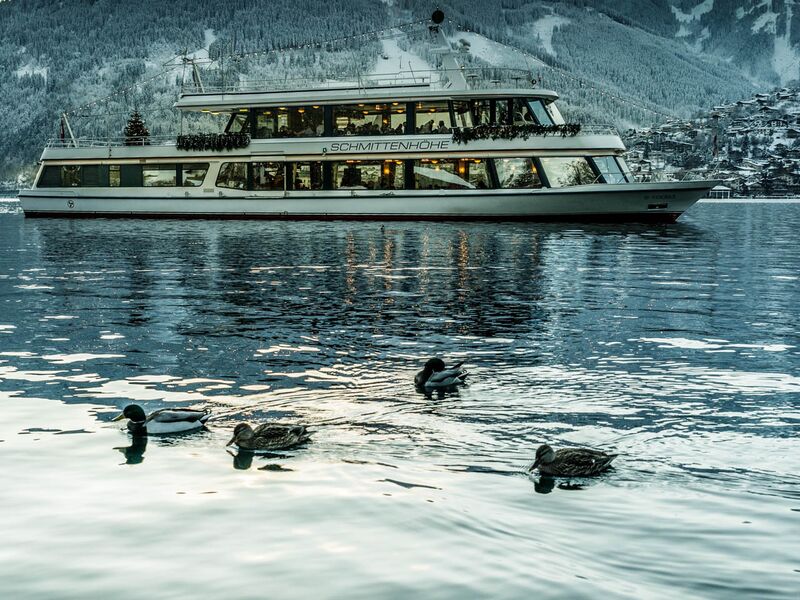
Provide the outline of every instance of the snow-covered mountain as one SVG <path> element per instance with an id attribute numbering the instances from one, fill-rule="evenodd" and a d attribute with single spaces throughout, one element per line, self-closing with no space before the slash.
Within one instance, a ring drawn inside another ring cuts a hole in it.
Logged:
<path id="1" fill-rule="evenodd" d="M 611 122 L 622 127 L 662 121 L 665 114 L 685 117 L 702 108 L 737 99 L 796 80 L 800 75 L 800 7 L 792 0 L 459 0 L 436 2 L 425 0 L 237 0 L 233 2 L 139 0 L 125 3 L 114 0 L 0 0 L 0 182 L 33 165 L 46 138 L 55 135 L 59 112 L 84 105 L 144 79 L 154 78 L 143 88 L 129 89 L 112 100 L 82 110 L 75 120 L 84 134 L 105 136 L 106 128 L 120 132 L 132 107 L 141 109 L 153 134 L 173 133 L 177 121 L 170 110 L 177 84 L 187 74 L 176 68 L 164 76 L 153 77 L 183 52 L 200 57 L 292 46 L 424 19 L 438 4 L 450 19 L 445 25 L 449 39 L 468 63 L 529 68 L 543 78 L 543 85 L 561 92 L 570 119 L 586 122 Z M 404 64 L 421 65 L 436 60 L 414 35 L 382 41 L 344 40 L 325 49 L 281 52 L 253 60 L 228 62 L 225 68 L 241 77 L 298 76 L 320 78 L 395 70 Z"/>

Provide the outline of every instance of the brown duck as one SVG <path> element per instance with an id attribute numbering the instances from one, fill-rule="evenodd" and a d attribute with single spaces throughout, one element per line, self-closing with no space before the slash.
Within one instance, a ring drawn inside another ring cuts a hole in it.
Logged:
<path id="1" fill-rule="evenodd" d="M 264 424 L 257 426 L 254 430 L 249 424 L 241 423 L 234 428 L 233 436 L 226 446 L 236 445 L 241 450 L 254 452 L 287 449 L 304 443 L 310 439 L 310 433 L 304 425 L 286 425 Z"/>
<path id="2" fill-rule="evenodd" d="M 541 474 L 562 477 L 576 477 L 597 475 L 608 469 L 617 455 L 586 448 L 565 448 L 555 451 L 547 444 L 539 447 L 536 452 L 536 458 L 530 470 L 538 468 Z"/>

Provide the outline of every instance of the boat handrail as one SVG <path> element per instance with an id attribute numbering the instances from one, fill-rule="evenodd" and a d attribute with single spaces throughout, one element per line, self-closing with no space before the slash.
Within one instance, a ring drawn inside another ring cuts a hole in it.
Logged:
<path id="1" fill-rule="evenodd" d="M 88 148 L 111 147 L 143 147 L 154 146 L 158 147 L 171 146 L 175 146 L 177 142 L 175 135 L 166 135 L 164 136 L 150 136 L 144 142 L 133 141 L 124 137 L 102 138 L 88 138 L 80 137 L 73 139 L 52 138 L 47 141 L 46 148 Z"/>
<path id="2" fill-rule="evenodd" d="M 380 88 L 425 86 L 429 88 L 442 89 L 448 88 L 452 83 L 448 75 L 453 69 L 440 68 L 428 70 L 404 70 L 393 72 L 358 76 L 351 80 L 317 80 L 305 77 L 269 79 L 241 80 L 220 85 L 213 85 L 185 82 L 181 88 L 181 95 L 240 93 L 244 92 L 259 93 L 316 90 L 356 89 L 362 91 Z M 514 87 L 535 87 L 536 81 L 532 72 L 524 69 L 500 67 L 465 67 L 457 70 L 466 80 L 470 89 L 488 89 L 501 87 L 504 83 L 514 83 Z"/>
<path id="3" fill-rule="evenodd" d="M 143 142 L 132 141 L 124 137 L 100 138 L 81 138 L 69 139 L 53 138 L 49 139 L 46 145 L 47 148 L 90 148 L 113 147 L 163 147 L 176 146 L 177 138 L 173 135 L 164 135 L 160 136 L 151 136 Z M 601 135 L 618 135 L 617 129 L 610 125 L 583 125 L 576 136 Z M 302 137 L 298 138 L 267 138 L 271 141 L 280 140 L 300 140 L 311 141 L 321 138 L 313 137 Z M 267 141 L 254 138 L 253 142 Z M 386 136 L 367 136 L 381 138 Z M 350 136 L 334 136 L 338 138 Z"/>

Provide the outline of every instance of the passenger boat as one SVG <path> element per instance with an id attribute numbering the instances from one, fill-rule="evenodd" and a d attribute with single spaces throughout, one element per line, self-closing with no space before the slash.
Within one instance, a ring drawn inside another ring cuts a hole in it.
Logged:
<path id="1" fill-rule="evenodd" d="M 535 86 L 502 86 L 458 65 L 454 56 L 447 56 L 436 73 L 409 72 L 344 82 L 297 86 L 242 81 L 225 87 L 183 86 L 175 106 L 178 111 L 209 113 L 228 120 L 223 134 L 181 136 L 170 140 L 140 139 L 113 140 L 55 139 L 44 149 L 34 188 L 19 193 L 26 216 L 107 217 L 428 220 L 563 220 L 672 222 L 716 185 L 717 181 L 637 182 L 625 164 L 623 143 L 613 127 L 566 124 L 557 106 L 558 94 Z"/>

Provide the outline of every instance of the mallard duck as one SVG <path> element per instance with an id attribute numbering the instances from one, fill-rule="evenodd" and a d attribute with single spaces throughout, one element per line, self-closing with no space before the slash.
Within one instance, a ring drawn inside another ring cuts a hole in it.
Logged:
<path id="1" fill-rule="evenodd" d="M 253 429 L 248 423 L 240 423 L 234 429 L 233 436 L 226 446 L 236 445 L 239 449 L 253 452 L 278 450 L 290 448 L 304 443 L 310 439 L 310 433 L 304 425 L 287 425 L 265 424 L 260 425 Z"/>
<path id="2" fill-rule="evenodd" d="M 425 364 L 424 369 L 415 375 L 415 387 L 429 390 L 434 389 L 451 387 L 463 384 L 467 376 L 466 370 L 462 369 L 463 362 L 460 362 L 448 368 L 443 360 L 436 358 L 431 358 Z"/>
<path id="3" fill-rule="evenodd" d="M 128 419 L 127 428 L 133 435 L 164 434 L 179 433 L 202 428 L 211 415 L 208 411 L 203 411 L 188 409 L 160 409 L 147 416 L 142 408 L 137 405 L 127 405 L 119 416 L 113 419 L 113 421 Z"/>
<path id="4" fill-rule="evenodd" d="M 548 445 L 544 444 L 537 449 L 535 461 L 530 470 L 535 470 L 538 466 L 540 473 L 546 475 L 568 477 L 593 476 L 607 470 L 618 455 L 585 448 L 565 448 L 555 451 Z"/>

